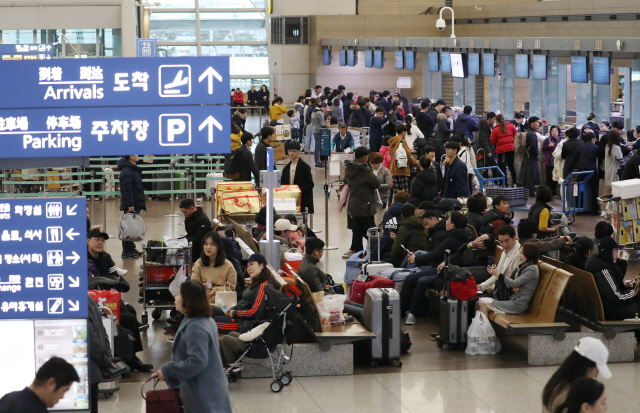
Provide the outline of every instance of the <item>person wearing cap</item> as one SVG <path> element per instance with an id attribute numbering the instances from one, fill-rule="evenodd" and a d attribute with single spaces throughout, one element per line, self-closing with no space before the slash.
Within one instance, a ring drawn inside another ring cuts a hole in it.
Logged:
<path id="1" fill-rule="evenodd" d="M 297 225 L 293 225 L 290 221 L 284 218 L 276 220 L 274 224 L 274 240 L 280 240 L 280 267 L 283 267 L 285 262 L 284 258 L 284 254 L 290 250 L 291 248 L 298 247 L 299 243 L 296 241 L 292 242 L 290 238 L 290 232 L 298 229 Z"/>
<path id="2" fill-rule="evenodd" d="M 635 318 L 640 311 L 640 305 L 636 299 L 637 291 L 635 287 L 638 277 L 633 280 L 625 280 L 627 265 L 627 261 L 618 258 L 618 252 L 620 247 L 616 241 L 610 237 L 606 237 L 600 240 L 598 247 L 600 251 L 596 254 L 592 254 L 587 261 L 585 269 L 593 274 L 603 305 L 605 319 L 611 321 Z"/>
<path id="3" fill-rule="evenodd" d="M 332 154 L 346 152 L 348 148 L 352 153 L 355 149 L 354 140 L 350 132 L 347 131 L 347 126 L 345 122 L 339 122 L 338 126 L 339 132 L 336 134 L 334 136 L 331 143 L 331 150 Z"/>
<path id="4" fill-rule="evenodd" d="M 87 255 L 89 263 L 89 276 L 101 276 L 115 279 L 116 281 L 121 276 L 127 275 L 128 271 L 124 269 L 117 268 L 114 261 L 110 255 L 104 251 L 105 247 L 105 242 L 109 239 L 109 235 L 105 233 L 98 227 L 97 227 L 90 230 L 87 234 L 88 251 Z"/>
<path id="5" fill-rule="evenodd" d="M 314 183 L 311 168 L 306 162 L 299 157 L 301 146 L 298 142 L 293 141 L 289 143 L 288 150 L 290 161 L 283 169 L 281 175 L 281 185 L 297 185 L 301 191 L 300 200 L 300 211 L 306 211 L 310 214 L 314 213 L 313 191 Z"/>
<path id="6" fill-rule="evenodd" d="M 518 182 L 520 182 L 529 192 L 530 197 L 535 195 L 535 187 L 540 184 L 540 172 L 538 163 L 539 147 L 538 137 L 536 132 L 541 129 L 541 123 L 538 117 L 533 116 L 529 118 L 530 127 L 527 131 L 525 142 L 525 154 L 523 158 Z"/>
<path id="7" fill-rule="evenodd" d="M 607 365 L 609 353 L 608 349 L 599 339 L 591 337 L 585 337 L 580 339 L 570 354 L 552 376 L 544 387 L 542 395 L 543 413 L 554 413 L 558 407 L 564 403 L 572 383 L 581 378 L 597 378 L 599 375 L 607 379 L 612 377 L 611 372 Z"/>

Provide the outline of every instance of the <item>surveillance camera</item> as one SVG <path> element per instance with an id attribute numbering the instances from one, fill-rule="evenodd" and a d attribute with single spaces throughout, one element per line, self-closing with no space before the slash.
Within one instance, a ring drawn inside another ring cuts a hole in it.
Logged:
<path id="1" fill-rule="evenodd" d="M 443 31 L 446 26 L 445 20 L 443 19 L 438 19 L 436 22 L 436 27 L 439 31 Z"/>

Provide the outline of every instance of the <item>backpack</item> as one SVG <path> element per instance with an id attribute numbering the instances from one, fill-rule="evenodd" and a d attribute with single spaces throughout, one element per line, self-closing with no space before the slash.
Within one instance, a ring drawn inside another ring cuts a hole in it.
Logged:
<path id="1" fill-rule="evenodd" d="M 517 154 L 524 155 L 526 154 L 526 143 L 527 133 L 525 132 L 520 132 L 516 134 L 514 141 L 514 149 Z"/>
<path id="2" fill-rule="evenodd" d="M 158 240 L 149 240 L 146 244 L 146 248 L 148 248 L 146 251 L 147 256 L 145 261 L 154 263 L 165 264 L 166 260 L 167 250 L 167 245 L 164 241 Z"/>
<path id="3" fill-rule="evenodd" d="M 403 168 L 407 167 L 408 163 L 407 153 L 403 146 L 404 138 L 400 141 L 398 148 L 396 150 L 395 155 L 396 167 L 399 168 Z"/>
<path id="4" fill-rule="evenodd" d="M 133 213 L 125 213 L 120 220 L 118 224 L 118 230 L 119 240 L 126 241 L 138 242 L 143 240 L 146 232 L 146 225 L 144 219 L 139 214 Z"/>
<path id="5" fill-rule="evenodd" d="M 224 176 L 229 179 L 234 180 L 240 180 L 240 174 L 238 165 L 238 161 L 236 159 L 238 152 L 243 147 L 240 147 L 233 152 L 225 158 L 224 167 Z"/>

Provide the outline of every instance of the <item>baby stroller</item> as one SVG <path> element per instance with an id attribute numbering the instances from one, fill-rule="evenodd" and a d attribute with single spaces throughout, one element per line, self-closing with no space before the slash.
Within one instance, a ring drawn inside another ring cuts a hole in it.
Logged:
<path id="1" fill-rule="evenodd" d="M 273 381 L 270 387 L 273 392 L 280 392 L 284 386 L 289 385 L 292 380 L 291 372 L 284 371 L 284 367 L 291 358 L 293 349 L 293 329 L 297 298 L 277 292 L 266 294 L 267 306 L 264 311 L 265 317 L 254 326 L 254 330 L 263 330 L 257 337 L 250 341 L 249 346 L 243 354 L 232 364 L 225 369 L 225 373 L 230 384 L 238 380 L 236 372 L 244 367 L 261 366 L 245 360 L 245 358 L 258 359 L 269 359 Z M 291 354 L 286 355 L 286 345 L 291 346 Z"/>

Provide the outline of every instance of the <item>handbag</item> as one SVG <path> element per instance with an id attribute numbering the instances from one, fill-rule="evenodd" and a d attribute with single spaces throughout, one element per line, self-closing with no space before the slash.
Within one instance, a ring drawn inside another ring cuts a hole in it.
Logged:
<path id="1" fill-rule="evenodd" d="M 237 305 L 237 295 L 236 291 L 231 290 L 230 286 L 227 281 L 224 286 L 225 291 L 217 291 L 215 295 L 215 304 L 221 308 L 226 312 L 231 308 Z M 227 287 L 230 289 L 227 291 Z"/>
<path id="2" fill-rule="evenodd" d="M 141 394 L 146 403 L 146 413 L 183 413 L 183 403 L 178 389 L 168 389 L 156 390 L 156 386 L 159 381 L 156 377 L 151 377 L 141 386 Z M 155 380 L 153 387 L 153 390 L 146 391 L 146 397 L 143 391 L 145 386 L 150 380 Z"/>
<path id="3" fill-rule="evenodd" d="M 509 289 L 504 281 L 497 280 L 494 285 L 494 289 L 493 296 L 496 301 L 508 301 L 510 298 L 510 294 Z"/>
<path id="4" fill-rule="evenodd" d="M 125 241 L 138 242 L 143 240 L 146 232 L 146 225 L 144 219 L 139 214 L 133 213 L 125 213 L 118 222 L 118 235 L 120 240 Z"/>

